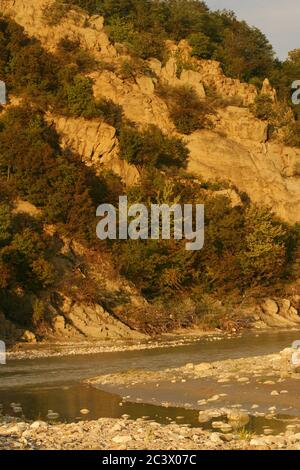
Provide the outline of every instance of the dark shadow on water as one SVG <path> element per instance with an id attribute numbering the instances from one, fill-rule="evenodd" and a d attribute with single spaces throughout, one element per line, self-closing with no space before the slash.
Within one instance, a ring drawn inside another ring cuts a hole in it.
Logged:
<path id="1" fill-rule="evenodd" d="M 61 388 L 47 387 L 9 392 L 0 391 L 0 399 L 4 415 L 16 416 L 32 420 L 42 419 L 47 421 L 48 409 L 60 414 L 57 422 L 72 422 L 98 419 L 102 417 L 111 418 L 119 418 L 126 414 L 133 420 L 141 418 L 158 422 L 162 424 L 168 424 L 172 422 L 193 427 L 201 427 L 209 430 L 213 421 L 226 421 L 225 417 L 214 418 L 206 423 L 199 423 L 198 419 L 199 411 L 186 409 L 178 407 L 166 407 L 140 403 L 123 402 L 118 395 L 110 393 L 85 385 L 77 385 Z M 263 417 L 251 417 L 250 422 L 244 429 L 249 432 L 262 433 L 265 427 L 272 428 L 274 435 L 284 431 L 291 417 L 286 416 L 287 422 L 277 419 L 270 420 Z M 15 414 L 12 409 L 11 403 L 17 403 L 21 405 L 23 413 Z M 89 415 L 82 415 L 79 411 L 83 409 L 89 409 Z"/>

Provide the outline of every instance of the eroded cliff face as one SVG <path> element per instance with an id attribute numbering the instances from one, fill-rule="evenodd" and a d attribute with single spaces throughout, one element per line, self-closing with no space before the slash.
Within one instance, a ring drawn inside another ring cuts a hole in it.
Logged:
<path id="1" fill-rule="evenodd" d="M 300 176 L 299 171 L 300 151 L 294 148 L 287 147 L 279 143 L 267 141 L 267 131 L 266 124 L 254 118 L 246 108 L 228 107 L 227 109 L 219 112 L 219 120 L 215 128 L 221 133 L 206 131 L 197 132 L 187 138 L 190 154 L 189 167 L 190 171 L 205 178 L 212 179 L 230 180 L 239 190 L 248 194 L 253 202 L 270 206 L 276 214 L 290 223 L 294 223 L 300 220 Z"/>
<path id="2" fill-rule="evenodd" d="M 181 136 L 186 142 L 190 151 L 188 170 L 202 180 L 227 180 L 240 191 L 247 193 L 253 202 L 270 206 L 280 217 L 291 223 L 300 222 L 300 151 L 269 140 L 267 124 L 253 117 L 248 108 L 254 101 L 258 93 L 255 87 L 224 76 L 219 62 L 192 59 L 187 42 L 183 41 L 178 45 L 168 42 L 170 58 L 164 65 L 156 59 L 149 60 L 148 64 L 152 71 L 151 76 L 140 73 L 130 79 L 123 79 L 112 70 L 95 71 L 89 74 L 93 81 L 94 94 L 96 98 L 108 98 L 123 107 L 125 117 L 141 126 L 153 124 L 169 135 L 179 135 L 169 116 L 167 104 L 156 93 L 156 88 L 159 83 L 174 86 L 187 85 L 194 88 L 200 99 L 205 99 L 209 86 L 224 99 L 240 105 L 229 105 L 219 109 L 214 117 L 215 129 L 198 131 L 189 136 Z M 72 245 L 71 258 L 66 262 L 66 253 L 70 254 L 70 247 L 67 241 L 56 258 L 62 273 L 72 272 L 78 265 L 82 257 L 86 257 L 90 272 L 89 276 L 100 285 L 104 299 L 115 300 L 115 304 L 108 309 L 100 305 L 71 299 L 64 284 L 56 292 L 59 302 L 50 300 L 49 305 L 52 310 L 51 332 L 56 338 L 73 339 L 81 338 L 98 339 L 141 339 L 145 337 L 118 320 L 118 316 L 123 320 L 132 309 L 145 311 L 147 303 L 131 285 L 115 273 L 108 253 L 101 259 L 93 259 L 93 254 L 84 253 L 82 247 Z M 57 26 L 48 27 L 43 20 L 42 10 L 45 5 L 51 4 L 54 0 L 0 0 L 0 11 L 8 15 L 25 28 L 27 33 L 38 38 L 46 49 L 55 52 L 58 42 L 67 34 L 70 39 L 79 39 L 81 46 L 92 53 L 97 58 L 117 67 L 125 59 L 109 41 L 104 29 L 103 17 L 91 17 L 80 11 L 69 12 Z M 99 173 L 103 166 L 121 176 L 127 185 L 135 184 L 139 178 L 138 169 L 119 158 L 119 144 L 116 130 L 99 119 L 68 118 L 48 113 L 47 119 L 55 124 L 63 146 L 72 148 L 88 166 L 94 166 Z M 0 311 L 0 323 L 9 336 L 20 334 L 12 323 L 2 317 Z M 264 307 L 261 311 L 269 317 L 262 317 L 259 313 L 257 320 L 262 320 L 266 326 L 279 325 L 278 318 L 274 322 Z M 232 204 L 239 204 L 240 198 L 235 189 L 227 189 L 224 193 L 232 200 Z M 295 312 L 289 307 L 282 310 L 289 322 L 295 323 Z M 274 91 L 266 80 L 262 91 L 276 100 Z M 178 54 L 190 64 L 187 69 L 178 66 Z M 21 211 L 28 211 L 28 203 L 20 200 L 18 206 Z M 28 341 L 34 339 L 31 332 L 26 332 Z M 18 104 L 18 100 L 11 99 L 11 104 Z"/>
<path id="3" fill-rule="evenodd" d="M 95 167 L 98 172 L 104 167 L 112 171 L 121 177 L 127 185 L 132 185 L 138 182 L 139 177 L 139 173 L 135 166 L 129 164 L 118 157 L 119 146 L 115 129 L 107 124 L 98 120 L 87 120 L 83 119 L 67 118 L 59 116 L 48 115 L 48 121 L 54 123 L 61 138 L 61 143 L 63 147 L 68 147 L 80 155 L 86 165 Z"/>

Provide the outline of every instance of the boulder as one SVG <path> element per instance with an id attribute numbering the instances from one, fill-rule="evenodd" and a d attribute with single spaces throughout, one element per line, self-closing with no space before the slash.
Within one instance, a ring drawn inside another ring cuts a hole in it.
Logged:
<path id="1" fill-rule="evenodd" d="M 273 316 L 279 313 L 279 307 L 277 303 L 272 299 L 265 299 L 265 300 L 261 306 L 265 314 Z"/>
<path id="2" fill-rule="evenodd" d="M 248 414 L 247 413 L 237 409 L 232 409 L 227 411 L 227 418 L 229 422 L 230 425 L 234 428 L 239 428 L 244 426 L 248 424 L 250 420 L 250 418 Z"/>
<path id="3" fill-rule="evenodd" d="M 36 337 L 34 333 L 28 330 L 25 330 L 21 338 L 22 341 L 30 343 L 36 343 Z"/>

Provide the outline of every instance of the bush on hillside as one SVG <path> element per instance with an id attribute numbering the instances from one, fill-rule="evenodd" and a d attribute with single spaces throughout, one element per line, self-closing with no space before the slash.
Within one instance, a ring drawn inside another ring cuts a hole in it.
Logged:
<path id="1" fill-rule="evenodd" d="M 71 4 L 68 4 L 67 1 L 63 0 L 55 0 L 54 2 L 43 7 L 43 13 L 42 11 L 44 23 L 45 22 L 48 26 L 55 26 L 59 24 L 60 22 L 65 16 L 71 8 Z"/>
<path id="2" fill-rule="evenodd" d="M 188 41 L 191 47 L 192 47 L 192 51 L 191 55 L 198 58 L 203 59 L 210 59 L 212 56 L 213 50 L 213 46 L 211 42 L 210 38 L 203 33 L 199 32 L 200 33 L 195 33 L 191 34 L 188 38 Z"/>
<path id="3" fill-rule="evenodd" d="M 263 95 L 258 95 L 255 99 L 254 105 L 250 108 L 255 117 L 259 119 L 269 121 L 275 118 L 274 104 L 272 99 L 269 95 L 261 94 Z"/>
<path id="4" fill-rule="evenodd" d="M 183 86 L 174 87 L 168 86 L 160 86 L 157 91 L 158 95 L 165 100 L 168 106 L 170 117 L 179 132 L 187 135 L 197 130 L 211 127 L 211 123 L 210 116 L 214 113 L 207 101 L 199 99 L 193 87 Z"/>
<path id="5" fill-rule="evenodd" d="M 294 147 L 300 148 L 300 120 L 298 120 L 288 125 L 285 130 L 285 135 L 284 140 L 285 144 Z"/>
<path id="6" fill-rule="evenodd" d="M 140 132 L 136 127 L 126 124 L 121 128 L 120 141 L 120 157 L 125 160 L 140 167 L 154 167 L 158 168 L 171 167 L 186 167 L 189 152 L 182 140 L 175 137 L 167 137 L 157 126 L 150 125 Z"/>

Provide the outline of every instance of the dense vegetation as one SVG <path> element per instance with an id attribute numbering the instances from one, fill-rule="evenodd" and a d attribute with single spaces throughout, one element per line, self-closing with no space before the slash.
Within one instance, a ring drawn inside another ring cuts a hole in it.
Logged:
<path id="1" fill-rule="evenodd" d="M 121 272 L 138 285 L 145 295 L 150 298 L 156 298 L 162 296 L 173 296 L 175 291 L 187 291 L 191 296 L 207 293 L 247 289 L 259 286 L 268 286 L 287 277 L 287 271 L 297 238 L 296 232 L 275 218 L 269 210 L 252 205 L 246 200 L 239 206 L 232 208 L 228 198 L 213 191 L 208 191 L 187 175 L 167 176 L 154 169 L 143 171 L 140 184 L 130 189 L 128 196 L 132 202 L 141 201 L 157 204 L 165 203 L 169 205 L 177 203 L 205 204 L 205 245 L 202 251 L 190 252 L 185 250 L 185 241 L 142 241 L 117 244 L 115 248 L 121 268 Z M 142 259 L 143 263 L 138 262 Z"/>
<path id="2" fill-rule="evenodd" d="M 108 123 L 118 127 L 122 114 L 122 110 L 110 100 L 104 100 L 96 101 L 93 94 L 92 81 L 81 73 L 94 67 L 94 61 L 74 43 L 65 38 L 60 42 L 58 55 L 54 55 L 46 52 L 42 47 L 39 41 L 26 35 L 22 27 L 11 20 L 0 18 L 0 79 L 6 83 L 9 92 L 20 95 L 44 109 L 50 108 L 61 114 L 77 117 L 107 119 Z"/>
<path id="3" fill-rule="evenodd" d="M 192 87 L 182 86 L 173 87 L 171 86 L 160 86 L 157 91 L 158 95 L 167 103 L 170 117 L 178 131 L 182 134 L 188 135 L 197 130 L 212 126 L 210 117 L 214 112 L 214 108 L 209 104 L 209 100 L 200 100 L 200 99 L 195 91 Z"/>
<path id="4" fill-rule="evenodd" d="M 133 164 L 140 168 L 147 167 L 165 168 L 176 167 L 181 168 L 186 166 L 188 157 L 188 150 L 182 140 L 176 137 L 168 137 L 162 133 L 160 129 L 153 125 L 149 126 L 140 132 L 136 127 L 131 124 L 123 125 L 120 136 L 120 158 L 124 159 L 129 163 Z"/>

